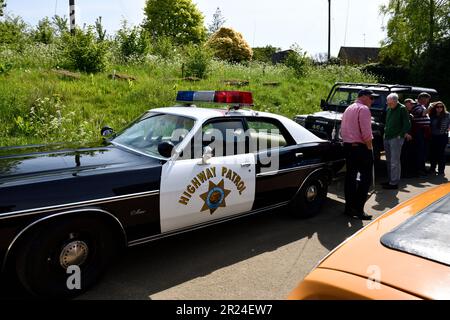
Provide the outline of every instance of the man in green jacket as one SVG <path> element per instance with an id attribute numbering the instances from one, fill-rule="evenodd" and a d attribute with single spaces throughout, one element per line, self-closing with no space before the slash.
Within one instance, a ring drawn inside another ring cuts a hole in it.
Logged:
<path id="1" fill-rule="evenodd" d="M 398 185 L 401 177 L 401 151 L 405 139 L 409 140 L 412 138 L 408 133 L 411 127 L 410 119 L 408 111 L 405 106 L 399 103 L 399 97 L 395 92 L 387 96 L 387 103 L 388 107 L 386 119 L 384 139 L 384 145 L 387 163 L 388 178 L 389 180 L 383 184 L 383 189 L 398 189 Z"/>

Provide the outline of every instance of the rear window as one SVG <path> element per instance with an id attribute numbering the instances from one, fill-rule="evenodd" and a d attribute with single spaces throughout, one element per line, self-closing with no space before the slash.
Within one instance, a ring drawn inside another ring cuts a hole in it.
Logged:
<path id="1" fill-rule="evenodd" d="M 381 243 L 388 248 L 427 259 L 450 266 L 450 195 L 447 195 L 424 210 L 415 216 L 409 219 L 392 231 L 388 233 L 381 238 Z"/>
<path id="2" fill-rule="evenodd" d="M 284 147 L 288 145 L 288 138 L 283 135 L 283 129 L 279 125 L 269 121 L 252 119 L 248 119 L 247 122 L 250 130 L 251 140 L 250 148 L 252 152 L 258 151 L 259 152 L 267 150 L 274 148 Z"/>

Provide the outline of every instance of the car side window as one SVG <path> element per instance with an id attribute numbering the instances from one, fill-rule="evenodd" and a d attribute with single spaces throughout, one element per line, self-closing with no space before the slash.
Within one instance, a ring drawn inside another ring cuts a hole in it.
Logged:
<path id="1" fill-rule="evenodd" d="M 285 134 L 285 129 L 281 125 L 276 122 L 266 120 L 248 119 L 247 121 L 249 129 L 250 139 L 250 144 L 249 148 L 250 152 L 259 152 L 279 147 L 284 147 L 288 145 L 289 138 Z"/>
<path id="2" fill-rule="evenodd" d="M 202 147 L 209 146 L 213 149 L 213 157 L 227 156 L 241 154 L 245 153 L 245 132 L 243 123 L 241 119 L 231 120 L 215 120 L 205 124 L 202 128 Z"/>

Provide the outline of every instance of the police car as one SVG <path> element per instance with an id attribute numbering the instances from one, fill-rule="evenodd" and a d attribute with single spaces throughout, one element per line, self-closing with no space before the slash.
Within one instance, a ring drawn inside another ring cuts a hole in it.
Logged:
<path id="1" fill-rule="evenodd" d="M 3 272 L 15 273 L 23 286 L 35 295 L 67 297 L 76 295 L 90 287 L 102 273 L 118 248 L 136 246 L 163 237 L 253 214 L 282 207 L 299 217 L 311 217 L 319 211 L 326 197 L 328 184 L 331 178 L 342 165 L 342 146 L 319 138 L 295 122 L 283 116 L 246 109 L 254 103 L 250 92 L 214 91 L 193 92 L 178 92 L 178 106 L 149 110 L 121 132 L 115 133 L 109 128 L 104 128 L 101 134 L 108 135 L 100 145 L 90 146 L 71 146 L 63 145 L 0 148 L 0 260 Z M 193 103 L 212 103 L 229 106 L 221 109 L 198 108 Z M 68 277 L 78 272 L 81 276 L 78 284 L 75 277 L 71 286 Z"/>

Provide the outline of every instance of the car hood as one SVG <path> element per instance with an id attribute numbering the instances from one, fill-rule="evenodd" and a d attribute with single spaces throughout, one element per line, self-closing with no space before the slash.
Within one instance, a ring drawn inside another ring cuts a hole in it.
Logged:
<path id="1" fill-rule="evenodd" d="M 447 195 L 450 191 L 450 183 L 436 188 L 409 200 L 386 213 L 346 241 L 332 252 L 319 264 L 318 268 L 335 270 L 359 276 L 364 278 L 377 279 L 381 283 L 422 298 L 429 299 L 450 299 L 450 267 L 444 264 L 436 262 L 411 254 L 389 248 L 383 245 L 380 240 L 384 236 L 412 217 Z"/>
<path id="2" fill-rule="evenodd" d="M 318 112 L 311 115 L 308 117 L 321 118 L 327 120 L 331 120 L 336 121 L 334 120 L 341 121 L 342 119 L 343 113 L 331 111 L 320 111 L 322 112 Z"/>
<path id="3" fill-rule="evenodd" d="M 84 172 L 96 172 L 100 170 L 111 170 L 122 169 L 125 167 L 135 167 L 141 164 L 143 165 L 160 164 L 159 160 L 125 150 L 113 145 L 80 145 L 54 144 L 52 145 L 40 145 L 0 148 L 0 185 L 4 183 L 24 179 L 48 177 L 56 175 L 60 175 L 68 173 L 74 175 Z"/>

